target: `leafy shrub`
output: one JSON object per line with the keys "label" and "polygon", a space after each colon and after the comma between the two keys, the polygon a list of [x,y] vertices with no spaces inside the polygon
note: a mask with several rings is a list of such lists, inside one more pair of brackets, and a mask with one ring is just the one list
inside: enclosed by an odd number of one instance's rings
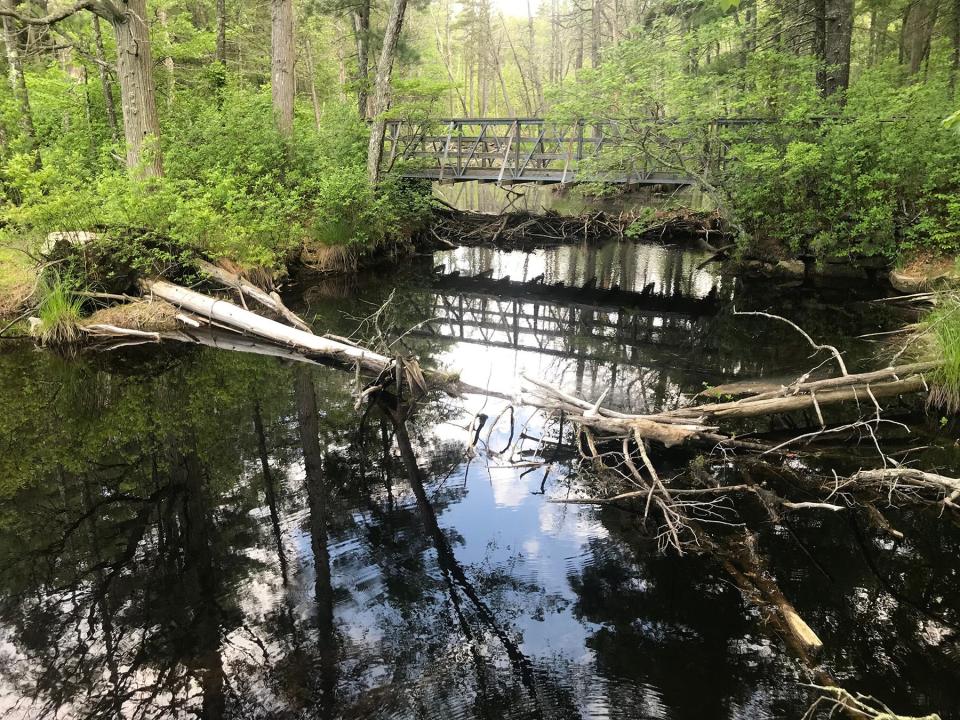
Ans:
{"label": "leafy shrub", "polygon": [[[11,152],[0,167],[0,184],[13,203],[0,209],[0,221],[38,242],[52,231],[98,229],[127,247],[125,260],[140,270],[178,263],[189,249],[229,258],[247,266],[280,267],[305,243],[348,244],[357,249],[372,248],[400,234],[417,222],[424,200],[411,197],[409,191],[389,185],[376,195],[367,184],[364,165],[368,132],[352,107],[328,102],[319,129],[310,115],[298,116],[294,141],[287,141],[273,128],[270,93],[227,86],[216,104],[205,93],[182,91],[161,120],[165,177],[147,180],[134,179],[110,154],[115,150],[105,129],[91,136],[65,130],[64,116],[77,117],[83,109],[63,100],[47,100],[50,93],[34,95],[34,115],[45,118],[38,128],[44,165],[37,170],[26,152]],[[52,70],[43,76],[51,91],[72,81]]]}

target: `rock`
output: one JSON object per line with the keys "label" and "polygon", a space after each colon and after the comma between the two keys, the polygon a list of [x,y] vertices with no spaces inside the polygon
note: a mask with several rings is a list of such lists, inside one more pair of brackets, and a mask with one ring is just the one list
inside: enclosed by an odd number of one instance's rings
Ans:
{"label": "rock", "polygon": [[86,231],[56,231],[48,234],[44,243],[40,251],[43,256],[48,257],[54,254],[58,247],[62,245],[71,246],[81,246],[99,238],[100,234]]}
{"label": "rock", "polygon": [[777,275],[798,278],[803,278],[805,275],[805,264],[800,260],[790,259],[792,260],[780,260],[776,265],[774,270]]}
{"label": "rock", "polygon": [[905,294],[912,294],[926,291],[928,288],[928,282],[926,277],[909,274],[901,270],[891,270],[888,276],[891,285],[898,291]]}

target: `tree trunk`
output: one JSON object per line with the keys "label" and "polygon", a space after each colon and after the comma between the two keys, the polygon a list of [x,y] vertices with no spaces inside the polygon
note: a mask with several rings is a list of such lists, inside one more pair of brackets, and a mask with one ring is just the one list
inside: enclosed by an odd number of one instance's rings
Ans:
{"label": "tree trunk", "polygon": [[[18,105],[19,121],[28,153],[34,154],[34,164],[38,169],[40,165],[39,154],[35,152],[36,137],[33,123],[28,91],[26,85],[18,45],[16,22],[12,17],[2,17],[3,36],[8,64],[9,79],[13,95]],[[13,9],[10,0],[3,0],[3,6],[7,9]]]}
{"label": "tree trunk", "polygon": [[826,25],[825,21],[827,0],[814,0],[811,4],[811,12],[813,19],[813,55],[818,60],[817,75],[817,86],[823,94],[826,86]]}
{"label": "tree trunk", "polygon": [[849,84],[851,46],[854,4],[853,0],[826,0],[824,22],[824,60],[826,64],[823,84],[820,89],[825,97],[847,89]]}
{"label": "tree trunk", "polygon": [[288,137],[293,133],[294,99],[295,88],[294,83],[294,21],[292,0],[271,0],[271,20],[272,24],[271,43],[271,83],[273,107],[277,127],[281,134]]}
{"label": "tree trunk", "polygon": [[225,70],[226,62],[226,17],[225,0],[217,0],[216,5],[216,43],[215,56],[216,62],[220,64],[223,70]]}
{"label": "tree trunk", "polygon": [[354,31],[357,50],[357,92],[358,112],[361,118],[367,119],[368,115],[369,58],[370,12],[370,0],[361,0],[354,12]]}
{"label": "tree trunk", "polygon": [[599,5],[599,0],[593,0],[591,7],[591,64],[593,68],[597,68],[600,64],[601,22]]}
{"label": "tree trunk", "polygon": [[98,16],[93,15],[93,28],[96,52],[96,62],[102,87],[108,125],[114,142],[119,141],[119,128],[112,89],[112,83],[108,72],[100,24]]}
{"label": "tree trunk", "polygon": [[378,65],[373,103],[373,114],[374,120],[368,147],[367,162],[368,177],[372,185],[378,184],[380,177],[380,163],[382,151],[382,143],[385,131],[385,122],[384,113],[388,110],[390,101],[390,85],[394,59],[408,0],[393,0],[384,38],[382,50]]}
{"label": "tree trunk", "polygon": [[534,97],[537,113],[543,106],[543,89],[538,68],[538,59],[536,56],[536,44],[532,8],[529,0],[527,0],[527,6],[528,22],[527,26],[528,32],[528,44],[527,51],[531,82],[534,89]]}
{"label": "tree trunk", "polygon": [[146,0],[127,0],[122,10],[109,18],[115,32],[118,58],[117,63],[126,146],[127,167],[131,170],[137,170],[143,177],[158,177],[163,175],[162,158],[159,145],[160,129],[156,106],[153,76],[153,64],[148,28],[146,24]]}
{"label": "tree trunk", "polygon": [[310,42],[309,38],[305,38],[305,50],[307,63],[308,79],[312,105],[314,113],[316,129],[320,131],[322,115],[317,93],[314,72],[314,66]]}
{"label": "tree trunk", "polygon": [[158,11],[158,19],[164,35],[164,41],[167,47],[167,54],[164,56],[163,63],[164,68],[167,74],[167,106],[172,107],[174,101],[176,81],[175,76],[175,65],[174,60],[170,52],[172,48],[172,37],[169,31],[169,23],[166,9],[161,7]]}
{"label": "tree trunk", "polygon": [[292,347],[306,354],[348,364],[356,364],[365,370],[379,374],[392,363],[390,358],[359,347],[328,339],[269,319],[221,299],[207,296],[162,280],[140,282],[144,290],[178,307],[239,331],[267,339],[287,347]]}
{"label": "tree trunk", "polygon": [[901,36],[900,59],[901,63],[906,64],[911,75],[918,73],[930,49],[931,40],[939,9],[940,0],[914,0],[907,5],[902,26]]}

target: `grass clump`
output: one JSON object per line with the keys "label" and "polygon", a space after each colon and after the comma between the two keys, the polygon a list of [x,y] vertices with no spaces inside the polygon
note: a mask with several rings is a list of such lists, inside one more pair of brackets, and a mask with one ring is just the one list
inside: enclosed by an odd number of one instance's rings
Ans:
{"label": "grass clump", "polygon": [[929,351],[933,358],[943,363],[936,373],[930,398],[931,402],[949,412],[957,412],[960,408],[960,296],[950,295],[926,319],[925,335],[931,339]]}
{"label": "grass clump", "polygon": [[74,293],[71,286],[58,276],[41,281],[38,311],[39,323],[35,324],[33,332],[43,345],[65,345],[76,341],[80,334],[83,300]]}

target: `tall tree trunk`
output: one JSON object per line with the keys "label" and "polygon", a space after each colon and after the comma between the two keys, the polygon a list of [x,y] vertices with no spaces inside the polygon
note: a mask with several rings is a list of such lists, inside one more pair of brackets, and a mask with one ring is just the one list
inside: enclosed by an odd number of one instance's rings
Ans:
{"label": "tall tree trunk", "polygon": [[92,19],[96,53],[96,62],[101,83],[106,111],[107,122],[114,142],[119,141],[119,127],[114,100],[111,80],[108,72],[99,18],[94,14]]}
{"label": "tall tree trunk", "polygon": [[826,74],[826,8],[827,0],[814,0],[811,4],[811,12],[814,26],[813,33],[813,55],[818,60],[817,77],[817,85],[821,92],[824,93],[827,81]]}
{"label": "tall tree trunk", "polygon": [[372,185],[376,185],[380,178],[380,164],[385,127],[384,113],[388,110],[390,101],[390,85],[393,66],[398,42],[407,5],[407,0],[393,0],[384,38],[381,54],[378,65],[373,103],[373,121],[367,155],[367,169],[368,177]]}
{"label": "tall tree trunk", "polygon": [[825,97],[847,89],[849,85],[852,32],[854,5],[853,0],[826,0],[824,24],[826,70],[822,90]]}
{"label": "tall tree trunk", "polygon": [[295,83],[294,74],[294,21],[292,0],[271,0],[271,84],[273,108],[277,127],[281,134],[288,137],[292,135],[293,129]]}
{"label": "tall tree trunk", "polygon": [[225,0],[216,0],[216,39],[215,60],[220,65],[225,77],[226,57],[226,15]]}
{"label": "tall tree trunk", "polygon": [[536,56],[536,44],[533,15],[530,0],[527,0],[528,32],[528,45],[527,49],[528,55],[527,59],[530,72],[530,76],[534,91],[534,97],[537,113],[543,106],[543,89],[538,68],[538,59]]}
{"label": "tall tree trunk", "polygon": [[957,77],[960,72],[960,0],[954,0],[953,5],[952,32],[951,31],[952,38],[953,50],[950,79],[950,90],[954,91],[956,88]]}
{"label": "tall tree trunk", "polygon": [[[18,44],[19,43],[16,22],[13,18],[4,16],[2,20],[4,41],[8,66],[9,80],[12,92],[18,106],[19,121],[28,153],[33,154],[35,167],[39,168],[40,164],[39,155],[35,150],[36,141],[28,90],[26,84]],[[11,0],[3,0],[4,9],[13,9]]]}
{"label": "tall tree trunk", "polygon": [[158,19],[164,36],[167,52],[163,59],[163,65],[167,74],[167,103],[168,107],[172,107],[174,100],[176,83],[175,72],[175,65],[174,60],[171,54],[173,40],[169,30],[169,22],[167,12],[165,8],[162,7],[158,9]]}
{"label": "tall tree trunk", "polygon": [[939,9],[940,0],[912,0],[906,8],[902,26],[901,36],[900,59],[901,63],[906,64],[911,75],[918,73],[930,49],[931,40]]}
{"label": "tall tree trunk", "polygon": [[305,40],[305,49],[307,64],[309,88],[311,95],[311,100],[315,118],[315,123],[318,131],[321,126],[321,120],[322,114],[317,93],[314,72],[314,67],[309,36]]}
{"label": "tall tree trunk", "polygon": [[146,0],[126,0],[123,8],[109,18],[115,32],[117,47],[117,66],[126,145],[127,167],[132,170],[136,169],[144,177],[158,177],[163,175],[162,158],[159,145],[160,129],[156,106],[153,76],[153,64],[148,28],[146,24]]}
{"label": "tall tree trunk", "polygon": [[600,0],[593,0],[591,7],[591,63],[593,68],[599,67],[600,63],[601,27],[601,20],[599,4]]}
{"label": "tall tree trunk", "polygon": [[354,12],[354,31],[357,50],[357,91],[358,111],[361,118],[368,118],[369,60],[370,12],[370,0],[360,0]]}
{"label": "tall tree trunk", "polygon": [[516,49],[506,25],[503,15],[501,13],[500,19],[504,34],[509,44],[514,61],[517,67],[524,93],[524,99],[527,116],[534,114],[534,108],[529,87],[524,69],[517,54]]}

